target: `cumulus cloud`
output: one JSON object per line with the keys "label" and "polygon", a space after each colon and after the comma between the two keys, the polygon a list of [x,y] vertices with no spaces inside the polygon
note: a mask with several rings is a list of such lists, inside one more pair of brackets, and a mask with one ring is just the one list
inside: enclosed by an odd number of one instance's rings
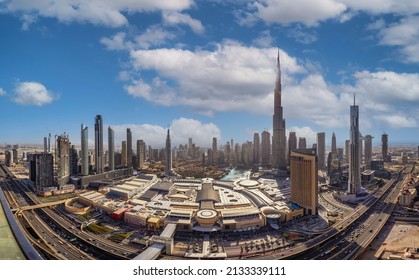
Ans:
{"label": "cumulus cloud", "polygon": [[175,38],[175,34],[166,30],[165,30],[161,27],[155,25],[146,29],[146,31],[135,39],[136,42],[140,48],[148,49],[152,46],[160,46],[164,44],[169,40],[171,40]]}
{"label": "cumulus cloud", "polygon": [[130,48],[131,46],[129,42],[127,43],[125,39],[126,39],[126,35],[125,32],[118,32],[110,38],[106,37],[101,38],[100,42],[109,50],[126,50]]}
{"label": "cumulus cloud", "polygon": [[417,127],[417,121],[413,117],[409,117],[404,114],[405,113],[396,112],[394,115],[394,113],[390,115],[389,114],[381,115],[377,115],[373,117],[375,119],[379,121],[392,128],[406,128]]}
{"label": "cumulus cloud", "polygon": [[52,92],[48,90],[45,86],[40,83],[36,82],[19,82],[16,86],[14,90],[14,94],[13,101],[18,104],[25,105],[33,105],[40,106],[51,103],[54,99]]}
{"label": "cumulus cloud", "polygon": [[[188,143],[188,138],[192,138],[195,144],[202,147],[210,147],[213,136],[221,140],[221,130],[213,123],[203,123],[198,120],[187,118],[180,118],[172,121],[168,128],[164,127],[158,125],[146,124],[120,124],[110,125],[115,133],[115,140],[116,146],[120,145],[121,141],[126,140],[126,129],[130,128],[132,133],[133,141],[136,144],[136,140],[140,139],[144,140],[147,145],[151,145],[154,147],[164,147],[167,133],[167,129],[170,128],[172,147],[182,144]],[[136,147],[135,144],[132,146]]]}
{"label": "cumulus cloud", "polygon": [[321,21],[336,17],[343,13],[347,8],[345,5],[335,0],[321,0],[317,1],[305,0],[296,0],[292,1],[282,0],[260,0],[262,1],[257,1],[253,4],[256,9],[255,15],[266,22],[271,23],[287,24],[292,23],[302,23],[307,26],[315,26]]}
{"label": "cumulus cloud", "polygon": [[[159,72],[159,78],[148,83],[152,89],[151,96],[149,91],[143,91],[150,88],[144,85],[144,81],[135,81],[126,88],[129,94],[143,97],[150,101],[164,105],[183,105],[205,110],[220,111],[243,110],[255,112],[265,112],[271,105],[276,74],[276,48],[261,48],[247,47],[232,41],[226,41],[216,45],[213,51],[199,49],[194,51],[175,49],[132,50],[130,54],[133,67],[138,71],[155,71]],[[305,68],[294,58],[281,51],[281,61],[284,81],[289,81],[292,74],[305,73]],[[141,92],[134,89],[140,85]]]}
{"label": "cumulus cloud", "polygon": [[198,34],[202,34],[203,33],[205,29],[201,22],[198,20],[193,18],[187,14],[181,13],[174,11],[164,11],[162,15],[163,15],[163,20],[165,24],[172,25],[184,24],[190,27],[193,31],[194,32]]}
{"label": "cumulus cloud", "polygon": [[389,26],[384,27],[384,22],[380,27],[382,28],[379,32],[380,44],[384,45],[395,46],[399,46],[401,54],[403,58],[407,62],[415,63],[419,62],[419,55],[418,51],[419,45],[419,31],[417,27],[419,24],[419,16],[410,16],[412,17],[403,18],[397,23],[392,24]]}
{"label": "cumulus cloud", "polygon": [[257,38],[253,40],[253,44],[260,47],[269,48],[267,47],[272,47],[274,43],[274,40],[272,36],[271,35],[269,30],[264,30],[266,31],[261,32],[258,38]]}
{"label": "cumulus cloud", "polygon": [[55,18],[61,22],[69,23],[70,22],[84,22],[112,27],[120,27],[129,23],[124,13],[131,13],[157,11],[180,11],[189,8],[192,4],[194,0],[179,0],[175,1],[157,0],[145,0],[141,1],[131,0],[121,0],[117,1],[111,0],[91,0],[87,1],[81,0],[65,0],[55,1],[45,0],[31,1],[5,0],[2,4],[3,10],[14,13],[20,14],[27,17],[22,18],[26,29],[31,22],[26,19],[32,19],[27,16],[37,16]]}
{"label": "cumulus cloud", "polygon": [[6,95],[6,91],[4,89],[0,88],[0,96],[2,96]]}

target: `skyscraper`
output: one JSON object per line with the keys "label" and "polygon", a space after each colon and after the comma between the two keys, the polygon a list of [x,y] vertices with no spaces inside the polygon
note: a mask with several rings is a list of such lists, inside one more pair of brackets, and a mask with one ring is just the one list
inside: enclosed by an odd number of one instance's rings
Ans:
{"label": "skyscraper", "polygon": [[112,171],[115,169],[115,154],[114,135],[114,131],[109,125],[108,130],[108,153],[109,161],[108,159],[109,170]]}
{"label": "skyscraper", "polygon": [[296,132],[292,131],[289,133],[288,142],[288,166],[290,163],[290,159],[291,151],[297,149],[297,139]]}
{"label": "skyscraper", "polygon": [[128,162],[127,159],[127,145],[126,141],[122,141],[121,156],[121,162],[123,167],[127,167]]}
{"label": "skyscraper", "polygon": [[56,141],[55,160],[56,165],[57,169],[56,179],[57,183],[59,186],[63,186],[68,183],[70,174],[70,143],[67,135],[65,133],[62,135],[58,136]]}
{"label": "skyscraper", "polygon": [[132,133],[129,127],[126,131],[127,135],[127,167],[133,167],[132,160]]}
{"label": "skyscraper", "polygon": [[97,115],[95,118],[95,155],[96,174],[100,174],[104,172],[103,148],[103,120],[101,115]]}
{"label": "skyscraper", "polygon": [[364,137],[365,141],[365,153],[364,151],[365,159],[366,168],[371,169],[372,153],[372,141],[373,137],[371,135],[367,135]]}
{"label": "skyscraper", "polygon": [[323,170],[325,170],[325,133],[323,132],[319,132],[321,133],[317,133],[317,147],[318,165],[318,169]]}
{"label": "skyscraper", "polygon": [[44,137],[44,153],[47,153],[48,152],[47,137]]}
{"label": "skyscraper", "polygon": [[262,166],[266,167],[270,165],[271,151],[271,140],[270,142],[271,137],[269,132],[267,131],[263,131],[262,134],[262,148],[261,152],[262,162]]}
{"label": "skyscraper", "polygon": [[253,163],[255,164],[259,164],[260,162],[260,148],[261,150],[260,142],[259,133],[255,132],[257,133],[254,133],[253,144]]}
{"label": "skyscraper", "polygon": [[53,155],[48,153],[43,153],[41,154],[32,154],[30,161],[30,179],[35,183],[35,187],[37,191],[42,191],[46,188],[53,187],[54,183],[54,174],[53,159]]}
{"label": "skyscraper", "polygon": [[275,87],[274,92],[274,105],[273,126],[272,149],[272,167],[284,170],[287,166],[286,157],[286,145],[285,124],[285,120],[283,117],[283,109],[281,103],[281,73],[280,64],[279,51],[278,49],[277,64],[277,75]]}
{"label": "skyscraper", "polygon": [[171,175],[172,171],[172,161],[171,144],[170,135],[170,131],[168,128],[167,134],[165,152],[165,161],[166,159],[165,166],[165,174],[167,175]]}
{"label": "skyscraper", "polygon": [[345,158],[347,162],[349,162],[350,154],[350,140],[345,140]]}
{"label": "skyscraper", "polygon": [[218,158],[217,153],[218,155],[217,139],[216,137],[213,137],[212,144],[212,164],[217,164],[218,160]]}
{"label": "skyscraper", "polygon": [[336,139],[335,133],[333,132],[332,136],[332,140],[331,151],[332,153],[336,153],[337,152]]}
{"label": "skyscraper", "polygon": [[307,148],[306,139],[305,137],[299,137],[298,145],[298,149],[305,149]]}
{"label": "skyscraper", "polygon": [[141,140],[137,140],[137,153],[138,169],[142,169],[144,167],[145,155],[146,146],[144,141],[140,139]]}
{"label": "skyscraper", "polygon": [[305,215],[316,215],[318,211],[318,174],[316,150],[314,149],[298,149],[291,152],[290,167],[291,193],[291,201],[304,208]]}
{"label": "skyscraper", "polygon": [[77,150],[73,144],[70,149],[70,174],[71,176],[79,174],[78,173],[78,166],[79,156]]}
{"label": "skyscraper", "polygon": [[359,109],[357,105],[355,105],[355,96],[354,98],[354,105],[350,107],[350,135],[349,152],[350,150],[349,159],[349,164],[348,187],[347,192],[350,194],[354,194],[358,195],[361,190],[361,184],[360,161],[360,147],[359,118]]}
{"label": "skyscraper", "polygon": [[381,137],[382,143],[382,153],[383,161],[385,162],[389,162],[388,149],[388,134],[384,133],[383,133]]}
{"label": "skyscraper", "polygon": [[89,170],[88,151],[88,127],[85,127],[83,123],[81,126],[81,175],[85,176],[89,175]]}

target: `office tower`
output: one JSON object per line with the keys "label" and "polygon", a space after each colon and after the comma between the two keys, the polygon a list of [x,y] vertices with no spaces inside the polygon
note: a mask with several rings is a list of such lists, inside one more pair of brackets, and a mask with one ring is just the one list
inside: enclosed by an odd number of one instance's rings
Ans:
{"label": "office tower", "polygon": [[390,159],[389,161],[388,148],[388,134],[384,133],[383,133],[381,137],[382,143],[382,153],[383,161],[386,162],[392,161]]}
{"label": "office tower", "polygon": [[318,174],[316,150],[314,149],[298,149],[291,152],[290,169],[291,191],[291,201],[304,208],[305,215],[316,215],[318,211]]}
{"label": "office tower", "polygon": [[47,153],[48,151],[47,137],[44,137],[44,153]]}
{"label": "office tower", "polygon": [[262,149],[261,148],[262,166],[265,167],[266,167],[270,165],[271,149],[271,140],[270,142],[271,137],[269,132],[267,131],[263,131],[262,134],[262,139],[261,143]]}
{"label": "office tower", "polygon": [[260,140],[259,133],[254,133],[253,144],[253,163],[255,164],[259,164],[260,162],[260,148],[261,150],[260,144]]}
{"label": "office tower", "polygon": [[307,148],[306,139],[305,137],[299,137],[298,145],[298,149],[305,149]]}
{"label": "office tower", "polygon": [[332,140],[331,151],[332,153],[336,153],[337,152],[336,139],[335,133],[333,132],[332,136]]}
{"label": "office tower", "polygon": [[57,171],[57,175],[56,177],[57,183],[60,187],[63,186],[68,183],[70,174],[70,143],[67,135],[64,133],[63,135],[59,135],[56,140],[55,160]]}
{"label": "office tower", "polygon": [[5,153],[5,162],[7,167],[12,167],[13,165],[13,155],[11,150],[6,150]]}
{"label": "office tower", "polygon": [[71,145],[70,150],[70,175],[73,176],[78,174],[78,168],[79,156],[76,147],[73,145]]}
{"label": "office tower", "polygon": [[51,140],[51,135],[49,132],[48,141],[48,153],[51,153],[51,144],[50,146]]}
{"label": "office tower", "polygon": [[286,145],[285,124],[285,120],[283,117],[283,109],[281,103],[281,73],[280,64],[279,51],[278,49],[277,64],[277,75],[274,92],[274,105],[273,126],[272,149],[272,167],[280,169],[285,170],[287,166],[286,157]]}
{"label": "office tower", "polygon": [[350,140],[345,140],[345,158],[347,162],[349,162],[350,154]]}
{"label": "office tower", "polygon": [[354,105],[350,107],[350,135],[349,152],[350,150],[349,157],[349,163],[348,186],[347,193],[354,194],[358,195],[361,190],[361,185],[360,162],[360,147],[359,118],[359,109],[357,105],[355,105],[355,96],[354,99]]}
{"label": "office tower", "polygon": [[193,140],[194,139],[190,138],[188,140],[188,149],[187,156],[191,158],[193,157]]}
{"label": "office tower", "polygon": [[[172,173],[172,161],[171,144],[170,135],[170,131],[168,128],[167,134],[165,152],[165,174],[167,175],[171,175]],[[215,142],[216,144],[216,141]]]}
{"label": "office tower", "polygon": [[343,160],[344,156],[344,152],[343,148],[337,148],[337,157],[339,160]]}
{"label": "office tower", "polygon": [[46,188],[51,188],[54,184],[54,172],[53,155],[48,153],[42,153],[40,154],[32,154],[30,158],[30,180],[34,182],[36,191],[42,191]]}
{"label": "office tower", "polygon": [[211,163],[215,165],[216,163],[217,165],[218,159],[218,151],[217,138],[215,137],[213,137],[212,144],[212,161]]}
{"label": "office tower", "polygon": [[230,141],[228,141],[227,140],[226,145],[224,148],[225,159],[225,163],[229,165],[231,164],[231,150]]}
{"label": "office tower", "polygon": [[111,171],[115,170],[115,154],[114,135],[114,131],[109,125],[108,130],[108,161],[109,171]]}
{"label": "office tower", "polygon": [[127,167],[133,167],[132,160],[132,133],[129,127],[126,131],[127,135],[127,143],[126,141],[127,145]]}
{"label": "office tower", "polygon": [[323,170],[325,170],[325,133],[323,132],[319,132],[321,133],[317,133],[317,147],[318,165],[318,169]]}
{"label": "office tower", "polygon": [[81,126],[81,175],[85,176],[89,175],[89,170],[88,151],[88,127],[85,127],[83,123]]}
{"label": "office tower", "polygon": [[103,120],[101,115],[97,115],[95,118],[95,152],[94,157],[96,168],[96,174],[100,174],[104,172],[103,148]]}
{"label": "office tower", "polygon": [[137,153],[138,169],[142,169],[144,167],[145,157],[146,146],[144,141],[140,139],[141,140],[137,140]]}
{"label": "office tower", "polygon": [[290,155],[293,150],[297,149],[297,139],[296,132],[292,131],[289,133],[288,142],[288,166],[290,163]]}
{"label": "office tower", "polygon": [[364,137],[365,141],[365,153],[364,151],[365,157],[365,163],[367,168],[370,169],[371,169],[372,153],[372,141],[373,137],[371,135],[367,135]]}
{"label": "office tower", "polygon": [[16,163],[16,165],[19,161],[18,154],[18,150],[19,149],[16,148],[12,149],[12,159],[13,163]]}
{"label": "office tower", "polygon": [[127,145],[126,141],[122,141],[121,156],[121,163],[123,167],[127,167],[128,162],[127,157]]}

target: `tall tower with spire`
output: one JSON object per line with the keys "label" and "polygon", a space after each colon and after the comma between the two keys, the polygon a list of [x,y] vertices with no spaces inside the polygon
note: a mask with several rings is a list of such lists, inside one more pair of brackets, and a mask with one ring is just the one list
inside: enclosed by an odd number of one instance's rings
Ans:
{"label": "tall tower with spire", "polygon": [[274,103],[273,126],[272,149],[272,159],[271,163],[273,168],[283,169],[282,170],[286,169],[287,164],[286,157],[286,143],[285,124],[285,120],[283,117],[283,109],[281,103],[281,75],[280,62],[279,51],[278,49],[277,64],[277,75],[275,87],[274,92]]}
{"label": "tall tower with spire", "polygon": [[171,175],[172,171],[172,161],[171,144],[170,135],[170,131],[168,128],[167,134],[165,152],[165,157],[166,161],[165,166],[165,174],[167,175]]}
{"label": "tall tower with spire", "polygon": [[361,191],[361,185],[360,162],[360,143],[359,138],[360,140],[359,123],[359,109],[357,105],[355,105],[355,94],[354,97],[354,105],[350,107],[350,131],[349,154],[349,169],[348,186],[347,193],[352,194],[358,195]]}

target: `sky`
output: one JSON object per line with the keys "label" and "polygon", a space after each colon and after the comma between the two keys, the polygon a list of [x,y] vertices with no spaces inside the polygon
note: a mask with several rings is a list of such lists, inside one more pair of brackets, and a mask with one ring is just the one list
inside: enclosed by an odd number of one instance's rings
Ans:
{"label": "sky", "polygon": [[282,102],[287,131],[296,131],[298,137],[306,137],[309,145],[316,142],[316,132],[326,132],[326,145],[330,147],[332,132],[336,133],[338,147],[349,137],[349,109],[355,94],[360,113],[361,134],[374,136],[373,145],[380,145],[382,132],[388,133],[390,145],[398,143],[418,144],[419,102],[419,2],[415,0],[291,0],[180,0],[176,1],[158,0],[59,0],[0,0],[0,144],[42,143],[44,136],[68,133],[72,143],[79,145],[81,123],[88,125],[90,143],[94,143],[94,118],[99,114],[103,116],[106,143],[108,125],[114,129],[116,145],[126,138],[126,128],[131,128],[134,140],[143,139],[149,145],[163,147],[167,128],[171,130],[172,145],[186,144],[190,136],[197,146],[208,147],[215,136],[221,145],[234,138],[235,144],[253,140],[253,132],[272,131],[273,97],[276,75],[276,56],[280,53],[282,81]]}

